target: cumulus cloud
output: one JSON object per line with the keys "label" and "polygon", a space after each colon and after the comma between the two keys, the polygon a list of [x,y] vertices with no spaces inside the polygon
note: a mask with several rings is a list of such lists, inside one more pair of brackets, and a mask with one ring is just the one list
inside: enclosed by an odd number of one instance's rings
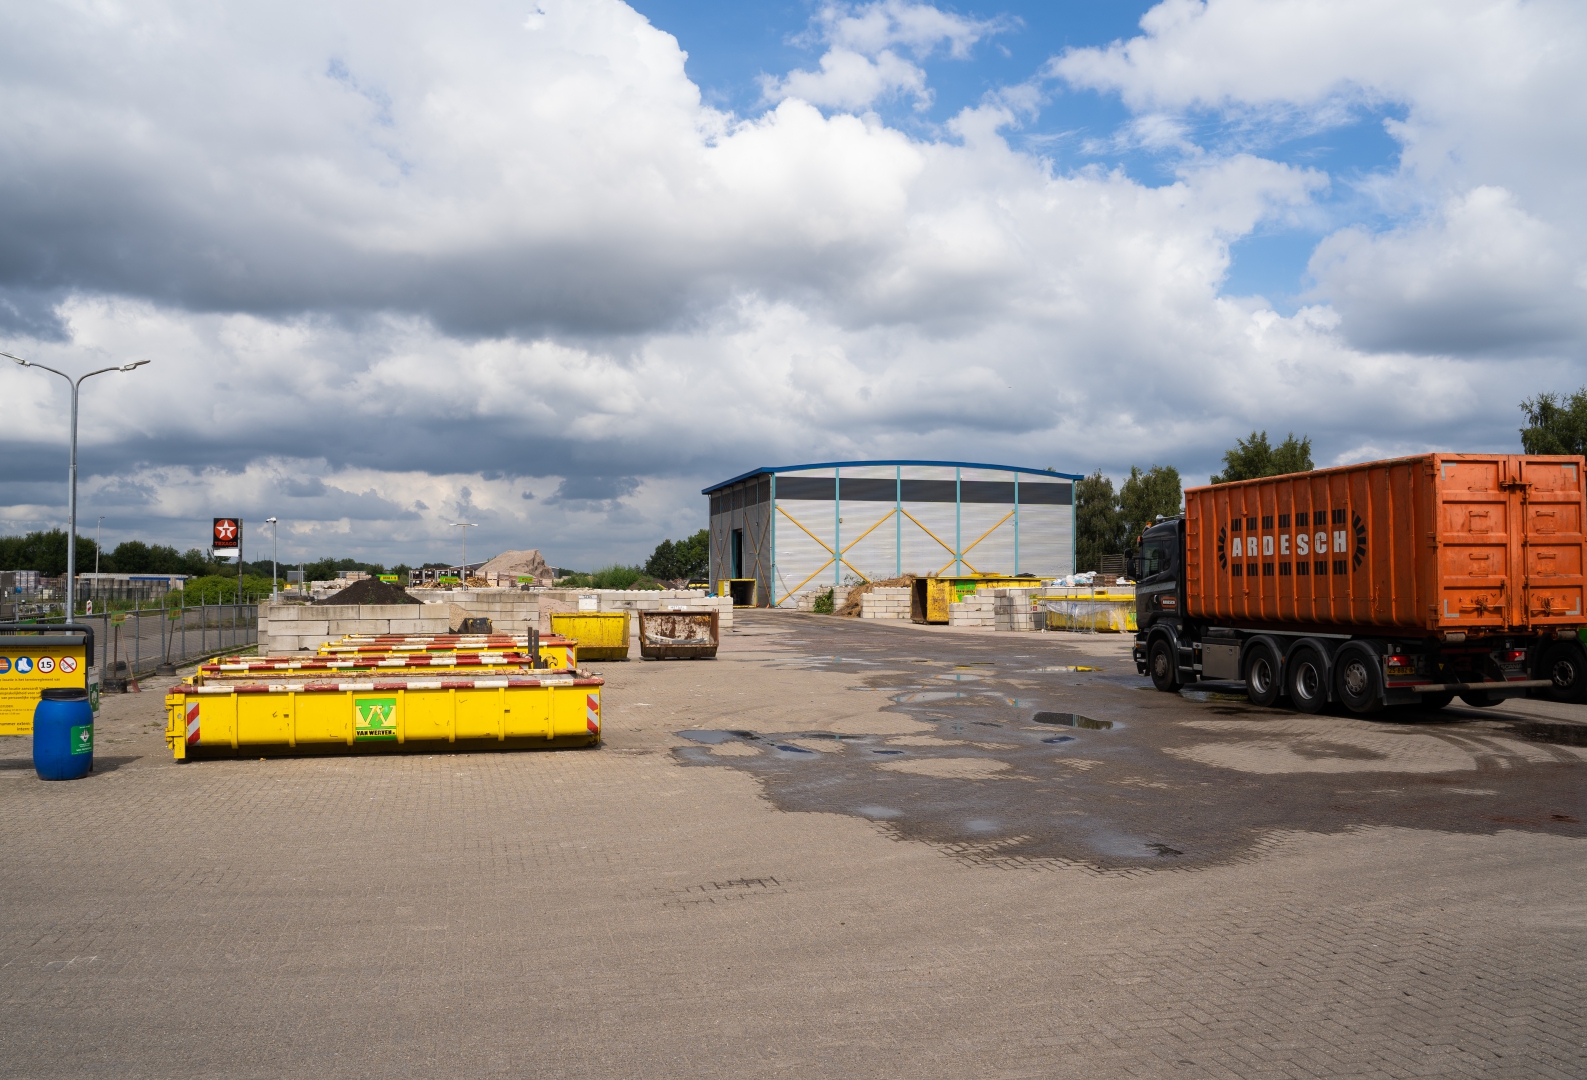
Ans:
{"label": "cumulus cloud", "polygon": [[1580,210],[1587,164],[1587,97],[1579,92],[1579,73],[1587,52],[1587,8],[1561,0],[1424,0],[1388,5],[1354,0],[1165,0],[1142,17],[1142,35],[1103,47],[1072,48],[1053,60],[1049,72],[1075,86],[1117,93],[1143,116],[1173,117],[1192,113],[1237,114],[1243,123],[1292,124],[1297,113],[1319,128],[1349,121],[1361,107],[1396,106],[1405,116],[1383,122],[1402,150],[1396,171],[1358,181],[1389,227],[1352,224],[1322,242],[1311,263],[1316,297],[1336,304],[1347,339],[1366,348],[1406,349],[1429,354],[1521,352],[1541,344],[1580,340],[1579,284],[1587,261],[1587,222]]}
{"label": "cumulus cloud", "polygon": [[[362,551],[391,561],[449,557],[460,513],[481,524],[469,548],[541,546],[559,566],[634,560],[663,536],[693,532],[704,514],[700,486],[762,464],[888,456],[1000,460],[1075,470],[1172,460],[1191,472],[1251,427],[1312,432],[1324,454],[1513,439],[1513,424],[1480,404],[1518,394],[1497,356],[1526,358],[1542,387],[1570,379],[1583,331],[1567,312],[1580,275],[1579,212],[1557,209],[1573,149],[1521,149],[1556,180],[1511,184],[1468,155],[1430,180],[1423,147],[1478,145],[1481,123],[1434,99],[1438,78],[1378,77],[1341,45],[1304,78],[1241,46],[1240,4],[1161,4],[1135,40],[1058,58],[1058,75],[1130,101],[1134,144],[1179,152],[1172,180],[1148,185],[1117,168],[1070,169],[1011,145],[1007,132],[1040,104],[1028,88],[994,94],[928,135],[903,133],[865,110],[889,92],[919,101],[928,56],[958,56],[1010,26],[898,1],[821,9],[811,27],[823,66],[779,78],[766,110],[744,118],[704,106],[675,40],[617,0],[548,0],[536,11],[487,0],[443,10],[416,4],[16,8],[0,10],[0,347],[71,371],[141,357],[156,364],[87,383],[83,401],[84,505],[109,506],[145,539],[196,545],[212,512],[281,517],[283,555]],[[1340,230],[1317,250],[1310,305],[1290,315],[1223,291],[1232,245],[1266,223],[1290,220],[1339,178],[1258,156],[1198,147],[1176,110],[1320,107],[1350,94],[1404,97],[1401,224]],[[59,520],[63,395],[54,378],[0,367],[7,477],[0,478],[0,526],[29,528]],[[1563,35],[1484,116],[1515,111],[1578,45]],[[1362,6],[1279,2],[1326,24],[1313,52],[1361,31]],[[1488,38],[1526,38],[1545,5],[1497,6]],[[1462,0],[1436,23],[1479,32]],[[1493,330],[1479,348],[1458,319]],[[1299,34],[1270,26],[1279,53]]]}
{"label": "cumulus cloud", "polygon": [[815,105],[850,110],[865,109],[884,97],[911,96],[919,110],[930,106],[932,99],[924,70],[916,63],[939,51],[952,58],[965,59],[977,41],[1012,28],[1015,22],[1005,17],[981,21],[941,10],[931,5],[900,0],[878,0],[864,5],[827,4],[818,11],[804,40],[827,44],[816,71],[797,69],[782,77],[762,76],[762,91],[768,102],[796,98]]}

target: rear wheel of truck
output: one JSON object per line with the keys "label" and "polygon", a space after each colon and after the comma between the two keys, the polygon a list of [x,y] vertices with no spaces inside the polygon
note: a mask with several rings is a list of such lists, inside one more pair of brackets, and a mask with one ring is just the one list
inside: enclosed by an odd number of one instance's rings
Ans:
{"label": "rear wheel of truck", "polygon": [[1344,654],[1337,660],[1335,671],[1335,693],[1351,712],[1362,715],[1375,713],[1381,710],[1384,704],[1381,688],[1381,677],[1374,659],[1360,652],[1352,651]]}
{"label": "rear wheel of truck", "polygon": [[1293,653],[1288,662],[1286,672],[1290,700],[1299,711],[1315,714],[1321,712],[1327,704],[1325,661],[1314,648],[1302,647]]}
{"label": "rear wheel of truck", "polygon": [[1248,649],[1244,671],[1247,694],[1250,701],[1258,706],[1269,707],[1276,705],[1281,697],[1283,690],[1280,680],[1280,666],[1276,655],[1270,646],[1259,642]]}
{"label": "rear wheel of truck", "polygon": [[1577,642],[1558,642],[1547,649],[1544,653],[1539,677],[1550,679],[1553,684],[1544,691],[1548,699],[1556,702],[1578,704],[1587,699],[1587,656]]}
{"label": "rear wheel of truck", "polygon": [[1498,705],[1502,699],[1492,695],[1485,691],[1469,691],[1459,694],[1462,701],[1468,706],[1476,708],[1486,708]]}
{"label": "rear wheel of truck", "polygon": [[1179,674],[1173,648],[1166,639],[1160,638],[1150,646],[1148,657],[1148,669],[1154,686],[1157,690],[1165,692],[1177,692],[1180,687]]}
{"label": "rear wheel of truck", "polygon": [[1447,707],[1455,698],[1454,692],[1444,692],[1422,695],[1419,707],[1425,710],[1438,710]]}

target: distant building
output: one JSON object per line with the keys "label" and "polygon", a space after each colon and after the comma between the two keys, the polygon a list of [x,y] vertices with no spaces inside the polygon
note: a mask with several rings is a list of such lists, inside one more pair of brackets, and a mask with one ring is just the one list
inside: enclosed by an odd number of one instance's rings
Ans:
{"label": "distant building", "polygon": [[[760,468],[702,490],[710,499],[710,579],[753,581],[756,606],[777,606],[807,588],[903,576],[964,576],[976,574],[1059,576],[1073,572],[1075,527],[1072,484],[1081,476],[1025,467],[936,461],[857,461]],[[741,603],[747,601],[747,587],[736,590]]]}

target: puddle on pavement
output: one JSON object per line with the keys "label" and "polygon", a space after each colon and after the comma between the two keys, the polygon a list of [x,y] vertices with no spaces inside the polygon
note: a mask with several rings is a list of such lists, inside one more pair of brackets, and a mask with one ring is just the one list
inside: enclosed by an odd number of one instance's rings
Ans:
{"label": "puddle on pavement", "polygon": [[735,739],[757,740],[758,736],[752,732],[741,730],[724,730],[692,729],[676,732],[678,736],[696,742],[711,745],[719,745]]}
{"label": "puddle on pavement", "polygon": [[965,830],[974,833],[986,833],[1000,831],[1001,825],[997,820],[988,818],[976,818],[965,821]]}
{"label": "puddle on pavement", "polygon": [[871,753],[882,755],[901,755],[905,753],[905,751],[893,749],[872,749]]}
{"label": "puddle on pavement", "polygon": [[1058,736],[1041,739],[1044,744],[1059,744],[1076,741],[1076,737],[1072,736]]}
{"label": "puddle on pavement", "polygon": [[1055,666],[1048,666],[1026,669],[1032,673],[1055,673],[1078,672],[1091,672],[1102,671],[1100,667],[1088,665],[1059,665]]}
{"label": "puddle on pavement", "polygon": [[874,820],[889,820],[903,816],[903,812],[895,808],[876,805],[859,806],[854,811],[859,815]]}
{"label": "puddle on pavement", "polygon": [[1530,722],[1511,723],[1511,731],[1529,740],[1562,745],[1579,746],[1587,746],[1587,725],[1564,722]]}
{"label": "puddle on pavement", "polygon": [[811,755],[817,755],[816,751],[803,748],[788,744],[772,744],[775,750],[790,754]]}
{"label": "puddle on pavement", "polygon": [[1038,712],[1031,718],[1034,723],[1053,726],[1063,726],[1095,730],[1109,730],[1122,725],[1110,720],[1099,720],[1070,712]]}
{"label": "puddle on pavement", "polygon": [[1225,691],[1214,691],[1185,689],[1180,691],[1180,696],[1187,701],[1206,703],[1211,702],[1238,702],[1249,703],[1249,699],[1245,693],[1233,693]]}
{"label": "puddle on pavement", "polygon": [[954,691],[921,691],[910,693],[900,694],[893,697],[893,701],[900,704],[939,701],[954,699],[985,696],[984,694],[973,692],[969,693]]}
{"label": "puddle on pavement", "polygon": [[937,676],[937,679],[962,682],[969,681],[980,681],[986,677],[980,674],[962,673],[956,672]]}

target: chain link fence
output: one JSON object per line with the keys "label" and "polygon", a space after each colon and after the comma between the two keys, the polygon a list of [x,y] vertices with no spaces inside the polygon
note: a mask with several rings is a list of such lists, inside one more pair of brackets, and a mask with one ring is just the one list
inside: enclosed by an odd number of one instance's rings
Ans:
{"label": "chain link fence", "polygon": [[[219,604],[77,616],[74,623],[94,629],[96,652],[94,668],[100,683],[116,678],[134,677],[153,673],[157,665],[167,663],[178,666],[215,655],[243,650],[257,644],[258,606],[253,604]],[[38,620],[39,628],[65,623],[64,617]]]}

